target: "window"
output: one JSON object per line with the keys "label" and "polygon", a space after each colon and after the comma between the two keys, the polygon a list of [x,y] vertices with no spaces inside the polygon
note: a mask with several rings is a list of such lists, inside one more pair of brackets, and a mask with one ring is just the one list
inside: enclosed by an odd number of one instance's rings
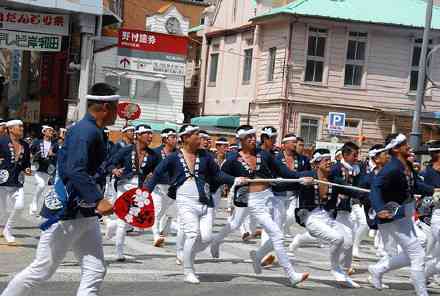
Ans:
{"label": "window", "polygon": [[309,30],[307,57],[305,75],[305,82],[316,82],[321,83],[323,80],[324,68],[325,60],[326,42],[328,35],[328,30],[310,27]]}
{"label": "window", "polygon": [[[422,45],[423,39],[422,38],[414,40],[414,45],[412,57],[410,76],[410,91],[416,91],[418,82],[419,66],[421,54]],[[430,38],[429,42],[428,53],[432,48],[432,41]],[[426,84],[426,80],[425,78],[425,82]]]}
{"label": "window", "polygon": [[196,68],[200,68],[201,64],[201,47],[199,47],[196,49],[195,62],[195,66]]}
{"label": "window", "polygon": [[137,100],[159,101],[160,89],[160,82],[158,81],[145,80],[137,79],[136,82],[136,88],[135,95]]}
{"label": "window", "polygon": [[305,143],[306,146],[310,146],[314,145],[318,138],[319,124],[319,120],[315,118],[311,118],[303,117],[302,119],[301,117],[300,134],[303,139],[304,139]]}
{"label": "window", "polygon": [[244,59],[243,78],[243,83],[245,84],[249,83],[250,79],[251,79],[252,65],[252,61],[253,49],[248,49],[244,50]]}
{"label": "window", "polygon": [[201,17],[200,21],[200,25],[204,25],[205,23],[205,17]]}
{"label": "window", "polygon": [[360,124],[360,120],[352,119],[346,119],[345,124],[345,128],[358,129]]}
{"label": "window", "polygon": [[217,53],[213,54],[211,54],[211,60],[209,78],[209,82],[213,84],[215,84],[215,83],[217,79],[217,73],[219,54]]}
{"label": "window", "polygon": [[274,77],[275,66],[276,56],[276,47],[274,47],[269,49],[269,56],[268,73],[268,81],[273,81]]}
{"label": "window", "polygon": [[350,32],[348,40],[346,60],[345,73],[345,77],[344,82],[345,86],[361,86],[365,70],[365,66],[366,50],[368,38],[368,33],[358,32]]}

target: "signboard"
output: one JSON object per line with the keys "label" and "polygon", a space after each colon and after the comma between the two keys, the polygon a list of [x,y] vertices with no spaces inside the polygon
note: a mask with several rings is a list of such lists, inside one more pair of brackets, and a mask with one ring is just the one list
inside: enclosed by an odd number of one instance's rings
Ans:
{"label": "signboard", "polygon": [[118,47],[123,48],[127,48],[150,52],[157,52],[170,53],[178,55],[182,55],[186,56],[188,47],[188,39],[187,37],[164,34],[160,33],[143,31],[137,30],[121,29],[119,32],[118,43]]}
{"label": "signboard", "polygon": [[123,102],[119,103],[117,108],[117,112],[119,116],[120,117],[127,120],[134,120],[139,118],[141,114],[141,109],[139,105],[134,103],[126,102]]}
{"label": "signboard", "polygon": [[161,74],[172,75],[185,76],[185,68],[186,64],[183,62],[174,62],[163,60],[155,60],[135,58],[128,57],[122,56],[118,56],[118,67],[126,70],[130,70],[144,72],[154,73]]}
{"label": "signboard", "polygon": [[29,123],[39,123],[40,121],[40,101],[27,101],[22,104],[22,117],[24,122]]}
{"label": "signboard", "polygon": [[13,50],[11,54],[11,59],[10,64],[11,62],[10,73],[10,79],[8,89],[8,104],[13,112],[18,110],[20,103],[20,85],[21,75],[22,53],[20,50]]}
{"label": "signboard", "polygon": [[0,48],[15,49],[27,50],[32,51],[48,51],[57,52],[61,50],[61,36],[24,32],[0,30]]}
{"label": "signboard", "polygon": [[328,129],[330,134],[340,135],[344,133],[345,124],[345,120],[346,116],[345,113],[331,112],[329,112],[328,123]]}
{"label": "signboard", "polygon": [[0,29],[11,30],[24,31],[62,35],[69,35],[69,15],[54,14],[50,14],[35,12],[18,11],[5,9],[0,7]]}
{"label": "signboard", "polygon": [[28,5],[37,6],[54,9],[60,9],[64,10],[71,11],[86,13],[97,15],[103,15],[103,0],[30,0],[14,0],[13,2],[26,4]]}

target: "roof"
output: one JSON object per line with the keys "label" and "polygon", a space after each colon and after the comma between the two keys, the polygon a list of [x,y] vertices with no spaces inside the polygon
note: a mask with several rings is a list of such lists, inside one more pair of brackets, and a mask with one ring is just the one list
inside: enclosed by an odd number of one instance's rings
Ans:
{"label": "roof", "polygon": [[[255,20],[282,14],[298,15],[316,17],[322,17],[341,20],[370,23],[423,28],[425,24],[426,5],[426,1],[420,0],[358,0],[299,0],[281,7],[275,8],[252,19]],[[440,29],[440,7],[434,6],[433,10],[432,29]]]}
{"label": "roof", "polygon": [[191,124],[207,127],[215,127],[234,128],[238,128],[240,124],[240,116],[202,116],[200,117],[196,117],[191,119]]}
{"label": "roof", "polygon": [[193,27],[188,30],[188,33],[193,33],[201,31],[204,29],[204,25],[201,25]]}

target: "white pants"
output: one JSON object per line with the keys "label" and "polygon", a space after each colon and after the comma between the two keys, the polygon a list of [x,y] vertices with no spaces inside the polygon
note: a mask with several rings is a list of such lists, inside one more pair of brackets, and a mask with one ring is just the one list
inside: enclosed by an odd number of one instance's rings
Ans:
{"label": "white pants", "polygon": [[293,192],[287,196],[286,204],[285,209],[286,207],[286,215],[285,228],[285,232],[290,234],[290,227],[295,224],[296,220],[295,215],[295,210],[298,206],[298,196],[296,195],[292,195],[294,194]]}
{"label": "white pants", "polygon": [[194,273],[194,262],[196,254],[206,248],[210,243],[212,238],[213,214],[214,209],[199,202],[198,195],[193,198],[184,197],[177,194],[176,201],[177,211],[180,224],[183,228],[184,235],[185,237],[183,249],[183,258],[184,272],[185,274]]}
{"label": "white pants", "polygon": [[364,208],[359,204],[354,204],[352,207],[351,217],[353,222],[353,247],[358,253],[359,246],[362,240],[367,237],[369,229],[366,218]]}
{"label": "white pants", "polygon": [[429,279],[432,275],[440,273],[440,209],[435,209],[432,215],[431,224],[431,231],[433,240],[432,259],[426,263],[426,275]]}
{"label": "white pants", "polygon": [[0,186],[0,225],[4,225],[5,229],[11,231],[17,219],[21,214],[24,208],[24,199],[23,188],[14,187]]}
{"label": "white pants", "polygon": [[153,200],[155,212],[155,220],[152,229],[154,242],[160,238],[160,233],[166,228],[166,224],[169,223],[168,218],[166,215],[168,210],[175,201],[169,197],[168,194],[169,185],[157,185],[152,193]]}
{"label": "white pants", "polygon": [[267,210],[268,203],[270,203],[273,198],[272,190],[268,189],[260,192],[249,193],[249,197],[248,206],[250,215],[256,219],[256,220],[268,234],[270,239],[267,241],[257,250],[256,255],[257,265],[271,249],[274,249],[280,265],[282,266],[289,279],[295,278],[297,274],[289,260],[284,244],[283,233],[278,225],[273,220],[270,214]]}
{"label": "white pants", "polygon": [[347,211],[338,211],[337,214],[336,220],[340,225],[340,230],[344,237],[344,251],[342,255],[343,257],[343,267],[347,269],[351,268],[352,263],[353,243],[353,238],[354,224],[351,218],[351,213]]}
{"label": "white pants", "polygon": [[42,232],[41,234],[34,261],[25,269],[14,277],[14,278],[0,296],[26,296],[31,295],[32,291],[50,278],[54,273],[65,257],[69,249],[72,248],[79,262],[81,270],[81,278],[77,296],[92,296],[99,295],[99,290],[105,275],[106,269],[103,252],[101,236],[97,217],[91,217],[66,221],[62,221],[52,225],[48,230]]}
{"label": "white pants", "polygon": [[[124,247],[126,234],[128,229],[129,229],[129,226],[124,220],[117,218],[117,226],[115,239],[116,253],[117,257],[119,258],[123,257]],[[129,180],[123,182],[119,182],[117,190],[117,196],[120,197],[121,195],[127,191],[138,187],[138,177],[134,177]]]}
{"label": "white pants", "polygon": [[[286,220],[286,199],[287,199],[285,195],[274,195],[274,196],[271,203],[273,208],[269,209],[268,209],[273,219],[273,220],[278,226],[281,230],[284,230],[284,224]],[[265,230],[263,230],[261,238],[261,245],[263,245],[269,240],[269,236]],[[270,250],[268,251],[270,252],[274,249]]]}
{"label": "white pants", "polygon": [[43,201],[42,199],[44,190],[48,185],[48,181],[50,177],[50,175],[46,173],[42,172],[35,172],[34,175],[36,183],[36,187],[30,207],[31,211],[34,212],[38,212],[42,205]]}
{"label": "white pants", "polygon": [[242,235],[246,233],[251,235],[256,233],[257,227],[257,222],[254,217],[253,217],[248,214],[247,215],[242,222],[241,224],[240,222],[240,230]]}
{"label": "white pants", "polygon": [[423,248],[417,238],[412,217],[414,209],[414,204],[409,204],[405,206],[406,214],[404,218],[388,223],[383,224],[379,224],[379,230],[387,235],[382,237],[385,239],[388,235],[392,237],[402,249],[397,256],[385,257],[375,265],[372,268],[381,276],[386,272],[408,266],[410,266],[412,281],[418,296],[424,296],[428,295],[426,288],[425,267],[424,263],[425,253]]}
{"label": "white pants", "polygon": [[[344,232],[342,229],[344,226],[338,222],[331,218],[327,211],[317,208],[310,213],[307,218],[305,224],[306,228],[310,234],[314,237],[327,243],[330,245],[330,255],[331,271],[340,271],[342,267],[341,264],[341,260],[343,252],[347,252],[351,248],[345,247],[344,249]],[[350,244],[352,242],[347,242]]]}
{"label": "white pants", "polygon": [[222,229],[217,233],[213,235],[212,239],[212,243],[215,244],[221,244],[225,238],[239,228],[245,220],[245,219],[249,217],[249,209],[246,207],[235,207],[233,215],[226,223]]}

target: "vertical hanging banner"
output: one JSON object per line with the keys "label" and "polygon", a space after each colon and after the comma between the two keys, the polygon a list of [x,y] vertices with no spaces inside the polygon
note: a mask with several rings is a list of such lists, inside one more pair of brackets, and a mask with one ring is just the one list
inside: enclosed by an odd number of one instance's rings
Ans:
{"label": "vertical hanging banner", "polygon": [[11,108],[10,113],[14,114],[14,112],[18,112],[20,103],[21,102],[20,93],[21,68],[22,60],[22,50],[13,50],[11,56],[10,79],[8,90],[8,104]]}

